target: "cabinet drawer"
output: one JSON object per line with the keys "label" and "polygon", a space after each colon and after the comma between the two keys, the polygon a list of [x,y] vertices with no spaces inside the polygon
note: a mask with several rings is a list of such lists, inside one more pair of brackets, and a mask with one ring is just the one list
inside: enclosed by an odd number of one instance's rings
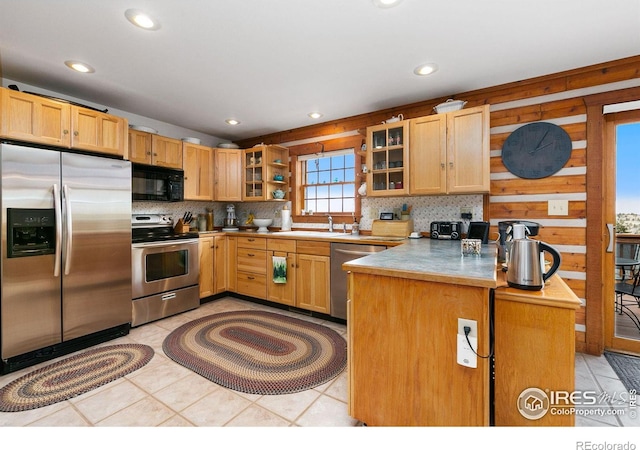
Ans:
{"label": "cabinet drawer", "polygon": [[250,296],[262,299],[266,299],[266,277],[265,275],[241,272],[237,272],[237,292],[241,294]]}
{"label": "cabinet drawer", "polygon": [[243,248],[237,248],[237,270],[257,274],[266,274],[267,251],[263,250],[259,250]]}
{"label": "cabinet drawer", "polygon": [[275,251],[295,253],[296,251],[296,240],[278,239],[267,239],[267,250],[271,251]]}
{"label": "cabinet drawer", "polygon": [[238,237],[238,247],[247,248],[266,250],[266,238],[244,237]]}
{"label": "cabinet drawer", "polygon": [[296,248],[297,248],[296,253],[301,254],[308,254],[322,256],[330,256],[330,242],[322,241],[297,241]]}

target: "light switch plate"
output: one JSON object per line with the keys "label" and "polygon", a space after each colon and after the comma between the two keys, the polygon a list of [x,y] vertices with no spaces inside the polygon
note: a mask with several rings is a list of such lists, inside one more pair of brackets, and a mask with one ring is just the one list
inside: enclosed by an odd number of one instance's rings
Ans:
{"label": "light switch plate", "polygon": [[568,200],[548,200],[548,215],[563,216],[568,215]]}

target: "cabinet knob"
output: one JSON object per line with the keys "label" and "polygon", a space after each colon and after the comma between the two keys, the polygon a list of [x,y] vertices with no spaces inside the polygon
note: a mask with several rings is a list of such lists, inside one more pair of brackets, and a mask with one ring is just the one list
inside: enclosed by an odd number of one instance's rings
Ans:
{"label": "cabinet knob", "polygon": [[74,133],[74,136],[78,136],[79,134],[79,132],[78,131],[74,131],[73,135]]}
{"label": "cabinet knob", "polygon": [[450,162],[449,165],[450,168],[453,168],[453,162]]}
{"label": "cabinet knob", "polygon": [[251,253],[250,253],[246,254],[250,257],[252,257],[256,255]]}
{"label": "cabinet knob", "polygon": [[158,156],[158,154],[157,153],[153,153],[153,156]]}
{"label": "cabinet knob", "polygon": [[63,130],[63,134],[65,135],[69,134],[69,130],[65,130],[67,129]]}
{"label": "cabinet knob", "polygon": [[151,152],[149,151],[145,153],[148,155],[151,155]]}
{"label": "cabinet knob", "polygon": [[444,169],[445,169],[445,164],[443,163],[441,163],[441,168]]}

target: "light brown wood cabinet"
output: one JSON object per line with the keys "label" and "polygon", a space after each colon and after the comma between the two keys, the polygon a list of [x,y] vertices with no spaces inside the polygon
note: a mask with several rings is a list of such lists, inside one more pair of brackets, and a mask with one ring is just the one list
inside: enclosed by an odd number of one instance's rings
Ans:
{"label": "light brown wood cabinet", "polygon": [[183,151],[182,146],[183,142],[180,140],[136,130],[129,129],[128,135],[129,149],[129,159],[131,162],[170,168],[179,169],[183,169]]}
{"label": "light brown wood cabinet", "polygon": [[296,252],[296,301],[295,303],[297,307],[326,314],[330,314],[330,243],[317,241],[298,241]]}
{"label": "light brown wood cabinet", "polygon": [[489,352],[489,289],[485,288],[403,278],[392,276],[349,272],[347,311],[349,396],[348,403],[349,415],[371,426],[487,426],[490,420],[489,359],[478,358],[476,369],[457,364],[457,340],[458,318],[476,320],[478,328],[478,353],[486,356]]}
{"label": "light brown wood cabinet", "polygon": [[127,144],[127,123],[126,119],[100,112],[75,106],[71,106],[71,123],[72,127],[71,148],[77,149],[81,149],[124,157]]}
{"label": "light brown wood cabinet", "polygon": [[[242,185],[242,201],[287,201],[289,197],[289,152],[287,148],[276,145],[261,145],[252,148],[244,150],[243,162]],[[284,192],[284,198],[276,198],[273,193],[278,190]]]}
{"label": "light brown wood cabinet", "polygon": [[214,294],[214,258],[215,260],[214,251],[214,236],[205,235],[199,238],[199,293],[201,299],[210,296]]}
{"label": "light brown wood cabinet", "polygon": [[199,280],[200,294],[200,299],[226,291],[228,286],[228,253],[227,255],[228,242],[227,237],[223,235],[202,235],[199,241],[199,254],[200,276]]}
{"label": "light brown wood cabinet", "polygon": [[[296,284],[296,240],[271,239],[267,239],[267,248],[268,252],[267,257],[267,300],[291,306],[295,306],[296,302],[296,292],[295,288]],[[286,283],[275,283],[273,277],[273,256],[282,257],[286,258]]]}
{"label": "light brown wood cabinet", "polygon": [[[530,388],[537,388],[547,393],[552,391],[571,393],[575,390],[575,313],[580,304],[579,299],[559,276],[555,275],[547,281],[542,291],[527,291],[506,287],[496,290],[495,299],[495,374],[494,405],[496,426],[574,426],[576,417],[572,414],[554,414],[549,410],[540,418],[532,420],[524,416],[518,409],[518,401],[524,391]],[[549,406],[561,408],[566,405],[561,403]]]}
{"label": "light brown wood cabinet", "polygon": [[239,236],[237,239],[236,292],[245,295],[262,299],[265,299],[267,295],[267,261],[266,238],[262,237],[249,237]]}
{"label": "light brown wood cabinet", "polygon": [[387,124],[383,124],[367,128],[367,195],[373,197],[406,195],[409,191],[408,182],[409,138],[409,120]]}
{"label": "light brown wood cabinet", "polygon": [[217,201],[226,201],[235,202],[242,201],[242,164],[244,152],[240,150],[216,148],[214,151],[215,155],[215,166],[214,199]]}
{"label": "light brown wood cabinet", "polygon": [[490,188],[489,119],[489,105],[485,105],[443,114],[431,115],[410,120],[409,131],[410,150],[409,163],[409,195],[488,193]]}
{"label": "light brown wood cabinet", "polygon": [[189,200],[214,201],[214,182],[213,178],[214,166],[214,156],[213,149],[209,147],[183,142],[183,146],[182,150],[183,156],[184,184],[184,199]]}
{"label": "light brown wood cabinet", "polygon": [[6,138],[42,144],[76,149],[125,157],[127,153],[127,140],[126,135],[128,123],[126,119],[97,111],[33,95],[0,87],[0,135]]}

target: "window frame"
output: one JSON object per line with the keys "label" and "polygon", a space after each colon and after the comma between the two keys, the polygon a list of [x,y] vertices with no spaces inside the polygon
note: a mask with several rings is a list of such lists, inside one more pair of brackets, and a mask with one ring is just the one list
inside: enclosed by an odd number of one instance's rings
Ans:
{"label": "window frame", "polygon": [[[355,216],[360,223],[361,216],[361,197],[357,190],[365,179],[360,169],[363,163],[364,155],[361,149],[365,139],[359,135],[348,137],[302,144],[289,147],[290,154],[291,182],[292,189],[291,194],[292,216],[293,221],[300,223],[326,223],[328,213],[315,213],[311,215],[301,215],[301,211],[304,207],[303,200],[303,193],[302,166],[306,161],[299,161],[298,157],[320,153],[324,153],[330,156],[330,152],[354,148],[355,178]],[[335,224],[340,223],[352,223],[352,213],[348,212],[331,213]]]}

